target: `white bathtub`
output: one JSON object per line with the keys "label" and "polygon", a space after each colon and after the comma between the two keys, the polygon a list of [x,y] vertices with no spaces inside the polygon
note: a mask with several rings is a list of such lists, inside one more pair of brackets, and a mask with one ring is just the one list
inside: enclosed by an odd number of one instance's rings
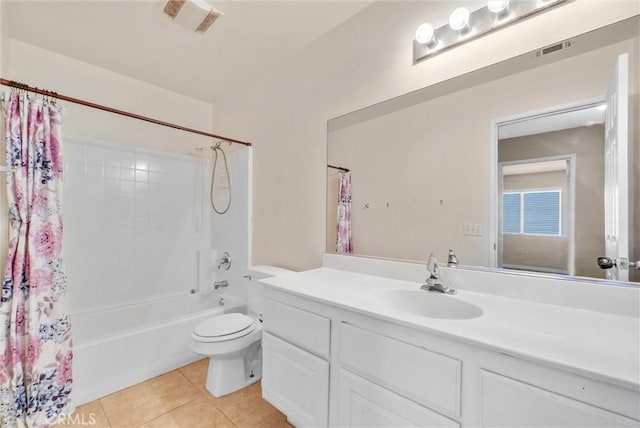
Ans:
{"label": "white bathtub", "polygon": [[[233,312],[246,312],[246,303],[231,296],[198,293],[159,299],[154,301],[110,309],[72,315],[74,348],[74,399],[76,405],[80,405],[203,358],[189,350],[188,345],[193,327],[202,320],[219,314]],[[220,307],[218,301],[224,296],[224,306]]]}

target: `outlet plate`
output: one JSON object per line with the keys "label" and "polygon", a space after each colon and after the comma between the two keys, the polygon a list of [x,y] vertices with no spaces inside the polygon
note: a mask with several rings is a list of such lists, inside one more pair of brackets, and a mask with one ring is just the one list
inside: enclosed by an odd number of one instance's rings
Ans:
{"label": "outlet plate", "polygon": [[482,236],[481,226],[478,224],[463,224],[463,235],[468,236]]}

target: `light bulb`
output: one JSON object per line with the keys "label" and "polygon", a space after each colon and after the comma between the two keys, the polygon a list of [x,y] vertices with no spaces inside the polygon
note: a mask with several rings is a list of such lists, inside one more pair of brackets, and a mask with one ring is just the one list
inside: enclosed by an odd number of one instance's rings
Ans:
{"label": "light bulb", "polygon": [[469,27],[470,13],[468,9],[464,7],[459,7],[452,12],[449,19],[449,24],[450,28],[456,31],[464,32]]}
{"label": "light bulb", "polygon": [[489,11],[495,14],[499,15],[505,13],[508,9],[510,4],[510,0],[491,0],[487,1],[487,7]]}
{"label": "light bulb", "polygon": [[434,29],[432,25],[428,23],[424,23],[418,27],[415,34],[415,38],[418,43],[423,44],[431,45],[435,42],[435,38]]}

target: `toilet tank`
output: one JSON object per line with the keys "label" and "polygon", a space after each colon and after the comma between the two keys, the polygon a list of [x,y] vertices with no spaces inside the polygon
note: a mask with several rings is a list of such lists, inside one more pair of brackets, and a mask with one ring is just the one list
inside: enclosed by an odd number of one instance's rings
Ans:
{"label": "toilet tank", "polygon": [[294,271],[280,267],[265,265],[257,265],[249,268],[247,273],[250,278],[248,280],[248,304],[249,316],[256,319],[261,319],[263,311],[264,291],[264,285],[259,282],[260,279],[264,279],[294,273]]}

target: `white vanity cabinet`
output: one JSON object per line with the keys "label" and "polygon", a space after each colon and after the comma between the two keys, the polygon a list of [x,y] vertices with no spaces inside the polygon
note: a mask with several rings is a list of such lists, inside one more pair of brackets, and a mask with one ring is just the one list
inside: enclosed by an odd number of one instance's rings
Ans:
{"label": "white vanity cabinet", "polygon": [[264,398],[287,415],[288,419],[297,426],[326,427],[328,422],[329,376],[329,351],[330,319],[283,303],[269,299],[265,301],[264,314],[263,357],[263,372],[262,389]]}
{"label": "white vanity cabinet", "polygon": [[505,427],[524,426],[551,427],[640,427],[640,398],[638,391],[589,378],[564,371],[535,364],[520,359],[502,355],[489,354],[480,358],[478,410],[480,425],[486,427]]}
{"label": "white vanity cabinet", "polygon": [[435,334],[388,318],[384,319],[345,307],[338,307],[268,287],[266,294],[263,385],[264,397],[287,415],[295,426],[368,427],[550,427],[599,427],[640,426],[640,395],[637,388],[606,382],[547,364],[530,360],[449,337]]}

